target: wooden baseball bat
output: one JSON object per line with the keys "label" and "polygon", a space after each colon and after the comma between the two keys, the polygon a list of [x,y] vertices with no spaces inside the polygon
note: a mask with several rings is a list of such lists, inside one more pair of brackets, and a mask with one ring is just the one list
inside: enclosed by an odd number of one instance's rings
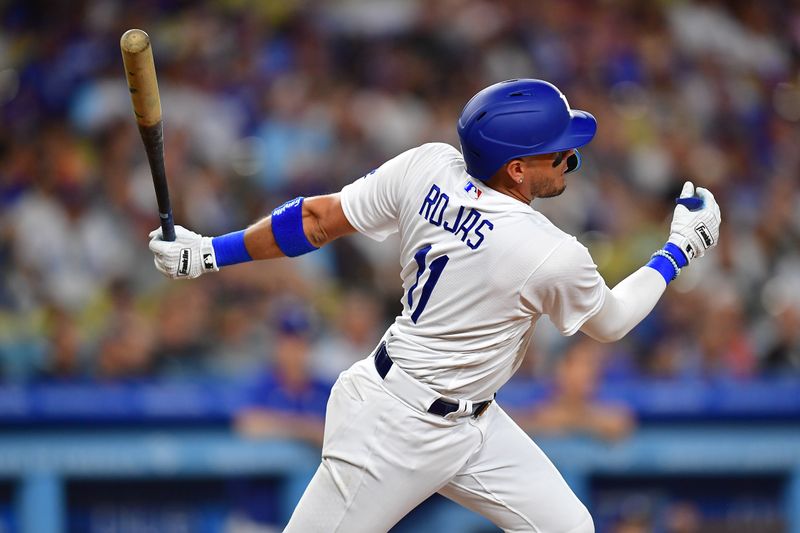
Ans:
{"label": "wooden baseball bat", "polygon": [[154,185],[158,206],[163,239],[167,241],[175,241],[175,231],[164,162],[164,153],[162,113],[151,44],[148,34],[139,29],[130,29],[122,35],[120,43],[125,71],[134,113],[145,148]]}

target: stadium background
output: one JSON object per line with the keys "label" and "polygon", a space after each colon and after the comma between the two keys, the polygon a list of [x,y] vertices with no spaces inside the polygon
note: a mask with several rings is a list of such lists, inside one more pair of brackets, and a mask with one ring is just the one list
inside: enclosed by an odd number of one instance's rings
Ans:
{"label": "stadium background", "polygon": [[[248,532],[280,529],[318,460],[319,425],[328,384],[352,361],[367,354],[400,305],[396,247],[352,237],[296,261],[248,264],[190,282],[168,282],[154,270],[146,236],[156,225],[155,198],[124,81],[118,42],[125,28],[140,27],[152,37],[164,111],[167,168],[177,222],[209,236],[241,228],[290,197],[335,191],[397,153],[425,141],[457,142],[453,121],[470,95],[489,83],[513,77],[539,77],[557,83],[575,107],[590,110],[599,120],[598,136],[584,151],[584,167],[558,199],[535,202],[554,222],[586,243],[611,286],[640,265],[665,241],[674,196],[687,176],[714,192],[723,209],[721,244],[680,276],[648,319],[621,342],[601,347],[581,338],[563,339],[542,323],[524,366],[499,397],[548,453],[593,513],[599,531],[800,531],[800,128],[800,3],[793,1],[434,1],[37,1],[0,1],[0,465],[0,532]],[[487,523],[435,497],[397,527],[397,531],[494,531]]]}

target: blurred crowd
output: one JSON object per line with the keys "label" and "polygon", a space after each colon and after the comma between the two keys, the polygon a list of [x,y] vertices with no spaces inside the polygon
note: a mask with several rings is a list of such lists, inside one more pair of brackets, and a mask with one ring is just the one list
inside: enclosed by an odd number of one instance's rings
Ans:
{"label": "blurred crowd", "polygon": [[[800,9],[798,1],[590,1],[465,0],[207,1],[203,2],[94,0],[52,2],[8,0],[0,9],[0,382],[178,379],[248,376],[298,350],[308,353],[300,370],[329,382],[353,361],[367,355],[401,306],[397,241],[378,244],[356,235],[300,259],[240,265],[194,281],[170,282],[156,272],[146,243],[158,220],[150,175],[133,118],[117,42],[126,29],[139,26],[152,36],[164,114],[167,171],[176,222],[209,236],[244,228],[286,199],[335,191],[404,150],[424,142],[443,141],[458,146],[454,120],[469,97],[487,84],[514,77],[539,77],[559,85],[573,106],[591,111],[600,122],[596,139],[583,151],[584,165],[560,198],[534,202],[534,206],[589,247],[610,287],[644,263],[666,241],[674,197],[687,177],[715,192],[723,212],[720,246],[685,270],[649,318],[621,343],[601,348],[602,374],[683,379],[797,374],[800,369]],[[543,320],[521,376],[558,379],[558,356],[572,347]],[[303,339],[303,346],[286,344],[286,336]],[[241,423],[255,429],[264,420]]]}

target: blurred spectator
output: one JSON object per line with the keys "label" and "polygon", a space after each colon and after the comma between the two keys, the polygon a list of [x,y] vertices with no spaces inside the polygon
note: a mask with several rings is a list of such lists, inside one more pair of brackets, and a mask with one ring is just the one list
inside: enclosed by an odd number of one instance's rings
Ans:
{"label": "blurred spectator", "polygon": [[800,268],[785,268],[764,285],[761,297],[768,312],[766,316],[761,317],[755,325],[753,335],[760,348],[762,369],[768,374],[797,374],[800,370],[800,295]]}
{"label": "blurred spectator", "polygon": [[117,280],[109,286],[108,301],[98,304],[98,314],[102,314],[100,328],[99,339],[95,355],[95,378],[102,381],[114,381],[132,379],[144,379],[153,375],[155,366],[154,351],[156,339],[154,326],[151,320],[139,310],[130,286],[125,281]]}
{"label": "blurred spectator", "polygon": [[651,533],[653,530],[653,525],[650,521],[643,517],[626,517],[621,519],[615,524],[613,526],[611,530],[612,533]]}
{"label": "blurred spectator", "polygon": [[332,321],[332,331],[317,342],[312,359],[313,368],[320,377],[333,382],[342,371],[348,368],[356,361],[364,358],[374,350],[384,330],[380,305],[375,297],[363,290],[348,289],[335,304],[335,315]]}
{"label": "blurred spectator", "polygon": [[236,416],[235,427],[243,435],[255,438],[269,437],[298,439],[321,447],[322,442],[325,411],[331,384],[318,379],[310,373],[310,324],[307,312],[299,307],[291,307],[282,310],[278,320],[276,336],[271,350],[267,352],[269,363],[250,390],[247,403]]}
{"label": "blurred spectator", "polygon": [[[309,366],[311,325],[307,311],[297,303],[283,304],[278,308],[275,338],[264,346],[269,347],[262,356],[265,360],[248,392],[246,402],[235,415],[234,426],[237,432],[245,437],[255,439],[291,439],[322,448],[325,410],[331,384],[317,379],[311,375]],[[282,517],[278,517],[277,494],[274,485],[258,479],[241,479],[229,483],[228,490],[234,502],[234,511],[224,529],[230,533],[265,533],[279,530],[275,525]]]}
{"label": "blurred spectator", "polygon": [[625,494],[615,503],[614,508],[615,520],[607,527],[613,533],[650,533],[658,530],[661,525],[656,518],[657,513],[655,509],[658,502],[653,495],[645,492]]}
{"label": "blurred spectator", "polygon": [[34,377],[37,381],[54,382],[67,382],[78,381],[87,378],[87,367],[86,354],[83,348],[81,331],[75,319],[68,313],[61,309],[53,308],[47,318],[47,325],[48,337],[42,365]]}
{"label": "blurred spectator", "polygon": [[697,333],[701,358],[700,374],[704,376],[728,376],[746,378],[753,374],[757,363],[753,348],[744,328],[744,319],[742,305],[738,294],[720,287],[715,296],[707,300],[704,312],[699,321],[700,327]]}
{"label": "blurred spectator", "polygon": [[210,308],[209,297],[203,290],[202,285],[188,283],[173,287],[165,294],[155,321],[156,332],[155,363],[158,372],[163,375],[175,378],[193,377],[202,374],[205,360],[211,349],[209,334],[209,312]]}
{"label": "blurred spectator", "polygon": [[224,305],[215,311],[216,321],[216,327],[214,331],[214,345],[206,361],[205,369],[211,376],[233,378],[250,375],[261,370],[263,366],[263,347],[268,345],[269,341],[261,332],[264,328],[260,324],[252,320],[252,316],[261,316],[247,303],[252,297],[238,295],[240,299],[237,306],[230,306]]}
{"label": "blurred spectator", "polygon": [[136,315],[128,315],[123,317],[112,326],[101,340],[97,353],[96,376],[100,381],[113,381],[137,379],[144,379],[153,375],[153,336],[151,326],[140,317]]}
{"label": "blurred spectator", "polygon": [[666,533],[698,533],[704,530],[702,523],[702,517],[697,505],[692,502],[686,501],[678,501],[669,506],[666,511],[664,520]]}
{"label": "blurred spectator", "polygon": [[586,435],[607,440],[616,440],[627,436],[635,428],[635,421],[629,409],[623,406],[605,403],[594,397],[601,375],[604,359],[608,353],[604,345],[583,336],[569,347],[557,364],[554,381],[554,388],[550,397],[528,411],[512,413],[513,417],[524,430],[534,435],[554,434],[559,435],[569,434]]}
{"label": "blurred spectator", "polygon": [[768,347],[764,359],[764,368],[772,372],[800,372],[800,310],[793,306],[785,309],[775,317],[776,333],[773,341]]}

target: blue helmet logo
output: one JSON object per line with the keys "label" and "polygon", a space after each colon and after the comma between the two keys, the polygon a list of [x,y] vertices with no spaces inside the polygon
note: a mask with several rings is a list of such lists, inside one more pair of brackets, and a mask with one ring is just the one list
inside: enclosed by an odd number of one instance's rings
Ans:
{"label": "blue helmet logo", "polygon": [[[481,180],[487,180],[508,161],[519,157],[551,153],[577,148],[589,143],[597,131],[596,119],[588,112],[571,109],[564,95],[553,85],[545,81],[533,79],[519,79],[501,82],[490,86],[477,93],[465,106],[459,118],[457,128],[468,173]],[[570,165],[569,171],[577,170]]]}

